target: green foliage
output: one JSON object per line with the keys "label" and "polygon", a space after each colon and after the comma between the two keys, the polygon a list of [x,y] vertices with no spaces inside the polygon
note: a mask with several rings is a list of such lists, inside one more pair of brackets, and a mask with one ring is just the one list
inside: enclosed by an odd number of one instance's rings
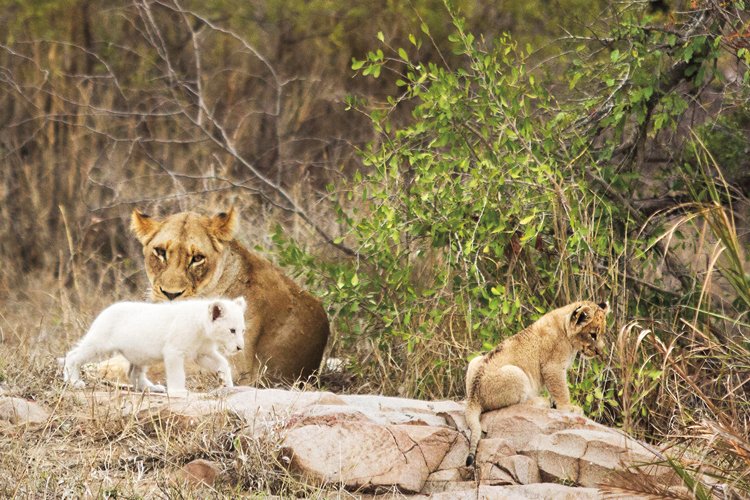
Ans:
{"label": "green foliage", "polygon": [[[709,154],[716,164],[721,166],[722,172],[730,179],[738,177],[745,173],[748,166],[748,154],[750,150],[747,139],[747,135],[750,130],[750,109],[739,108],[728,114],[720,116],[714,121],[709,122],[697,128],[696,133],[699,140],[705,147],[704,158],[700,161],[705,165],[705,154]],[[695,143],[690,143],[686,151],[687,161],[691,164],[695,164],[700,160],[695,150]]]}
{"label": "green foliage", "polygon": [[[624,328],[608,361],[578,362],[571,385],[573,397],[589,416],[648,438],[672,425],[675,412],[686,425],[695,423],[696,412],[682,412],[691,374],[672,365],[676,339],[695,332],[730,319],[702,302],[707,292],[693,276],[680,282],[684,288],[672,293],[652,270],[664,261],[663,239],[674,236],[673,247],[683,245],[678,228],[657,219],[650,223],[611,193],[627,193],[642,180],[634,162],[639,145],[665,131],[675,134],[694,91],[716,77],[711,68],[720,53],[716,35],[683,36],[676,29],[654,29],[651,18],[628,14],[609,28],[605,50],[583,43],[569,65],[564,90],[540,79],[538,71],[529,71],[530,50],[521,50],[508,34],[488,40],[469,33],[461,19],[454,18],[455,32],[449,36],[457,65],[424,61],[418,52],[430,30],[424,25],[421,35],[409,35],[409,49],[389,47],[385,35],[378,34],[382,46],[351,62],[354,72],[370,77],[397,73],[398,97],[389,97],[385,106],[367,108],[379,138],[360,153],[369,170],[357,174],[338,213],[346,234],[339,240],[357,253],[354,261],[303,260],[309,277],[321,284],[335,317],[340,344],[354,371],[379,382],[381,391],[428,397],[460,396],[466,360],[523,328],[546,311],[572,300],[610,298],[618,303],[614,331]],[[746,285],[737,230],[722,208],[732,196],[714,186],[715,175],[698,170],[684,177],[693,197],[711,205],[698,216],[707,221],[713,209],[712,233],[725,244],[727,257],[717,265],[743,302]],[[699,406],[718,414],[716,382],[707,382]],[[303,251],[280,238],[285,264],[300,264]],[[412,120],[404,126],[393,118],[397,109],[410,109]],[[648,318],[652,329],[633,329],[632,316]],[[350,108],[368,107],[362,100],[350,99]],[[696,310],[702,323],[687,323]],[[664,393],[664,384],[675,384],[674,393]],[[331,199],[340,194],[331,186]]]}
{"label": "green foliage", "polygon": [[[462,63],[455,71],[438,64],[411,61],[404,49],[381,48],[352,63],[353,70],[376,78],[386,69],[398,72],[401,96],[370,115],[382,138],[361,153],[369,173],[355,176],[355,185],[349,196],[357,200],[341,219],[349,231],[343,240],[356,250],[358,258],[352,263],[326,264],[329,303],[338,311],[340,337],[350,347],[368,338],[406,370],[420,365],[419,349],[432,349],[436,343],[442,346],[440,357],[430,359],[430,375],[440,379],[462,377],[464,361],[478,348],[487,350],[559,304],[582,298],[602,298],[604,292],[599,269],[623,250],[613,243],[612,206],[592,193],[582,173],[594,167],[583,149],[573,146],[575,139],[561,132],[568,116],[557,108],[551,95],[526,68],[527,54],[506,34],[488,42],[467,32],[462,19],[454,18],[455,32],[449,38]],[[391,106],[413,106],[411,123],[400,128],[391,122]],[[287,246],[284,262],[300,262],[297,248]],[[613,404],[612,390],[597,397],[596,405]],[[412,45],[418,47],[419,40],[412,36]],[[412,393],[423,394],[418,386]]]}

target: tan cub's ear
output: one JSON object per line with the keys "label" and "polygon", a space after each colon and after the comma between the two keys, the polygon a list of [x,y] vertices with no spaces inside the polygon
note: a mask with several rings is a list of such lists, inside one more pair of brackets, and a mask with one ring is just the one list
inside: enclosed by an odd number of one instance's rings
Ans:
{"label": "tan cub's ear", "polygon": [[609,313],[610,312],[609,305],[608,301],[605,301],[598,304],[598,306],[604,311],[605,315]]}
{"label": "tan cub's ear", "polygon": [[586,321],[589,317],[586,311],[583,306],[579,306],[574,309],[570,319],[572,324],[579,325]]}
{"label": "tan cub's ear", "polygon": [[136,209],[132,212],[130,228],[142,245],[145,245],[161,227],[161,223],[150,216],[139,211]]}
{"label": "tan cub's ear", "polygon": [[237,221],[237,216],[234,207],[231,207],[227,213],[223,212],[213,216],[210,220],[210,228],[214,237],[221,241],[231,241],[234,237],[236,231]]}

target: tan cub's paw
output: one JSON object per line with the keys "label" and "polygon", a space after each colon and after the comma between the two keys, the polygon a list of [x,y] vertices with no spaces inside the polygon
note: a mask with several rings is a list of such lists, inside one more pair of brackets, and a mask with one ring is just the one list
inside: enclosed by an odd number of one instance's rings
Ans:
{"label": "tan cub's paw", "polygon": [[583,410],[578,406],[577,405],[569,404],[570,405],[565,405],[558,408],[558,410],[566,412],[570,412],[579,415],[583,416],[584,414]]}
{"label": "tan cub's paw", "polygon": [[537,397],[532,397],[527,400],[526,403],[532,406],[540,408],[544,408],[548,409],[551,408],[550,402],[548,398],[540,396],[535,396]]}

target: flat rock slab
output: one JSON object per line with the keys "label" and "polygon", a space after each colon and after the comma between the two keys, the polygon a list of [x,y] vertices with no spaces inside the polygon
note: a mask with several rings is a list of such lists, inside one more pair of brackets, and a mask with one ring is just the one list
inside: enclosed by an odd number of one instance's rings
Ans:
{"label": "flat rock slab", "polygon": [[48,419],[50,414],[47,410],[37,403],[22,398],[6,396],[0,396],[0,421],[12,425],[19,425],[44,424]]}
{"label": "flat rock slab", "polygon": [[[136,393],[118,390],[71,392],[85,405],[87,414],[114,413],[135,418],[144,425],[154,425],[165,419],[182,423],[187,430],[203,419],[223,417],[244,421],[243,433],[250,439],[272,436],[279,443],[279,461],[300,479],[313,485],[345,489],[367,495],[399,493],[421,499],[426,493],[434,498],[601,498],[597,487],[621,477],[629,465],[660,461],[662,457],[646,446],[616,430],[605,427],[581,416],[528,405],[520,405],[482,414],[482,424],[486,432],[479,444],[476,468],[464,466],[468,448],[468,432],[463,415],[464,404],[452,401],[426,401],[367,395],[337,395],[333,393],[235,387],[204,394],[192,393],[186,398],[170,398],[161,394]],[[644,471],[666,485],[670,482],[668,470],[654,465]]]}

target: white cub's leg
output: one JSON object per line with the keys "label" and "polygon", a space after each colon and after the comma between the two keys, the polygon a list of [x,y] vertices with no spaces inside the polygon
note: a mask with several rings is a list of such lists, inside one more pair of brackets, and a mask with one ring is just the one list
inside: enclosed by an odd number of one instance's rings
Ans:
{"label": "white cub's leg", "polygon": [[82,342],[68,353],[65,358],[63,370],[63,375],[64,381],[68,383],[73,387],[77,389],[81,389],[85,387],[85,382],[81,380],[80,367],[83,363],[94,360],[106,353],[98,350],[95,346],[87,343],[85,339]]}
{"label": "white cub's leg", "polygon": [[146,391],[163,393],[166,392],[166,388],[162,385],[158,384],[154,384],[147,378],[146,373],[147,367],[135,365],[131,363],[128,374],[130,383],[136,391]]}
{"label": "white cub's leg", "polygon": [[209,354],[206,354],[198,358],[197,362],[200,366],[213,371],[218,372],[219,376],[226,387],[233,387],[233,384],[230,366],[226,358],[221,355],[218,352],[214,351]]}
{"label": "white cub's leg", "polygon": [[168,396],[181,397],[186,397],[188,394],[185,385],[184,354],[177,352],[167,352],[164,356],[164,361],[166,373],[167,390]]}

